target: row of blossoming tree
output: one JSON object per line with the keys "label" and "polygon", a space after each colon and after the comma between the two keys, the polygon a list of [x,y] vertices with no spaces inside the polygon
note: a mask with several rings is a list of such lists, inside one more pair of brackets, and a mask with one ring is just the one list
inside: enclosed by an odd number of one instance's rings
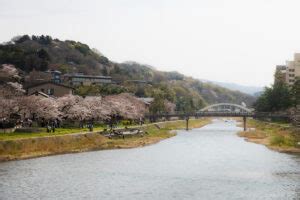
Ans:
{"label": "row of blossoming tree", "polygon": [[93,120],[94,121],[106,121],[116,117],[124,119],[131,119],[131,120],[143,118],[145,113],[147,112],[147,108],[145,104],[130,94],[122,93],[124,94],[114,95],[103,97],[88,97],[84,98],[76,95],[69,95],[58,98],[47,98],[33,95],[29,96],[15,96],[12,98],[0,98],[0,118],[5,119],[9,119],[12,114],[20,115],[24,119],[31,119],[40,120],[42,119],[48,121],[56,119],[64,120],[79,121]]}
{"label": "row of blossoming tree", "polygon": [[0,69],[0,120],[9,120],[12,115],[19,116],[22,120],[29,119],[48,121],[56,119],[62,120],[79,121],[86,121],[90,120],[97,121],[110,121],[114,118],[125,119],[129,119],[131,120],[143,118],[148,111],[147,107],[144,102],[129,94],[125,93],[117,95],[113,95],[102,97],[98,96],[86,97],[84,98],[80,96],[73,95],[69,95],[58,98],[48,98],[34,95],[26,96],[21,84],[17,83],[18,76],[18,72],[12,65],[2,65]]}

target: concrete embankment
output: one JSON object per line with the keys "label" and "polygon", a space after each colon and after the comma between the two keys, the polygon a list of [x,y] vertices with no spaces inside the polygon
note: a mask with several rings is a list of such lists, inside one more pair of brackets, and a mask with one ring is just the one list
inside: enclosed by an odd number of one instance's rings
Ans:
{"label": "concrete embankment", "polygon": [[[82,133],[51,136],[7,140],[0,141],[0,161],[5,161],[37,157],[58,154],[79,152],[95,150],[122,148],[130,148],[148,145],[158,142],[163,139],[171,137],[176,134],[170,130],[174,130],[184,128],[185,121],[174,121],[170,122],[162,122],[155,124],[151,124],[141,127],[147,134],[135,136],[123,139],[110,139],[105,137],[98,132]],[[198,120],[191,121],[191,128],[201,127],[209,123],[210,121],[206,119]]]}

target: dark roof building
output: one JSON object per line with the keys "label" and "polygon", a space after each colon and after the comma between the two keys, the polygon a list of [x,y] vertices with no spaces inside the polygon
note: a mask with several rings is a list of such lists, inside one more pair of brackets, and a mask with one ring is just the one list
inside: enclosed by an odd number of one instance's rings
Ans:
{"label": "dark roof building", "polygon": [[27,87],[27,94],[30,95],[38,93],[36,92],[41,92],[47,95],[51,96],[60,97],[66,95],[73,94],[74,90],[73,88],[68,86],[52,82],[43,82],[45,83],[40,83]]}

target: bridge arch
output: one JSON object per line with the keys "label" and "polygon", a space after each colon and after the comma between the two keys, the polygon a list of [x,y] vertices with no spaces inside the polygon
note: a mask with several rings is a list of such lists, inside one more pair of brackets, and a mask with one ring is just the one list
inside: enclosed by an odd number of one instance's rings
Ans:
{"label": "bridge arch", "polygon": [[220,103],[216,104],[210,105],[200,110],[200,112],[209,111],[229,111],[233,112],[237,110],[240,110],[237,112],[245,112],[249,113],[253,112],[249,109],[241,105],[228,103]]}

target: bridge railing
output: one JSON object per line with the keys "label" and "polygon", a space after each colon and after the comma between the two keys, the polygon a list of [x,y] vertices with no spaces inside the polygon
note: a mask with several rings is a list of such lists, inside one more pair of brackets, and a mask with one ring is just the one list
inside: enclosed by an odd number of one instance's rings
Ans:
{"label": "bridge railing", "polygon": [[241,117],[245,116],[248,117],[252,117],[253,115],[253,113],[247,112],[237,112],[231,111],[233,112],[223,111],[200,111],[198,112],[194,112],[184,113],[180,112],[174,113],[163,113],[153,114],[149,114],[144,117],[149,118],[154,117],[158,118],[163,117],[200,117],[204,116],[227,117],[225,116],[232,117],[236,117],[234,116]]}
{"label": "bridge railing", "polygon": [[271,118],[280,118],[291,119],[292,117],[290,114],[286,113],[280,113],[260,112],[239,112],[231,111],[233,112],[223,111],[200,111],[198,112],[181,113],[183,112],[168,113],[150,114],[149,114],[145,116],[146,118],[153,117],[158,117],[156,118],[163,117],[192,117],[211,116],[217,116],[215,117],[221,116],[222,118],[222,116],[226,117],[226,116],[230,117],[239,116],[244,117],[242,116],[249,117],[253,117],[260,118],[258,117]]}

